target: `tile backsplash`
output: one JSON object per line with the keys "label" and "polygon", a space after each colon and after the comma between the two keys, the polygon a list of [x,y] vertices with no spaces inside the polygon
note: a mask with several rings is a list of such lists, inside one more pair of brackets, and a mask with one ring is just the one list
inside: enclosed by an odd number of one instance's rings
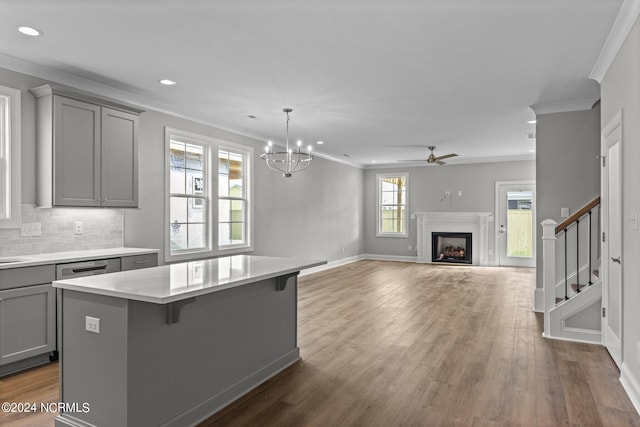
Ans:
{"label": "tile backsplash", "polygon": [[[0,229],[0,257],[13,256],[88,249],[101,249],[123,246],[123,211],[118,209],[82,208],[37,208],[33,205],[22,204],[21,221],[23,225],[41,223],[41,236],[33,237],[22,237],[20,229]],[[81,222],[82,234],[76,234],[76,222]]]}

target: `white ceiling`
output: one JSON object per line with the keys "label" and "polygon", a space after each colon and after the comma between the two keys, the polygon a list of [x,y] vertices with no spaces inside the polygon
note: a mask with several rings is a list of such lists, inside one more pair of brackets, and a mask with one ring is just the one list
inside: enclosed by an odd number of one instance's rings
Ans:
{"label": "white ceiling", "polygon": [[[599,97],[599,84],[589,78],[623,2],[619,0],[341,0],[102,0],[0,0],[0,66],[103,92],[260,139],[284,142],[285,107],[291,107],[290,137],[314,144],[316,152],[363,166],[394,164],[399,160],[427,158],[426,145],[437,145],[436,154],[459,153],[448,164],[497,160],[532,159],[534,144],[525,134],[536,129],[526,121],[536,118],[531,105],[550,111],[572,105],[592,105]],[[44,33],[35,39],[17,33],[18,25],[31,25]],[[168,88],[157,83],[164,77],[179,82]]]}

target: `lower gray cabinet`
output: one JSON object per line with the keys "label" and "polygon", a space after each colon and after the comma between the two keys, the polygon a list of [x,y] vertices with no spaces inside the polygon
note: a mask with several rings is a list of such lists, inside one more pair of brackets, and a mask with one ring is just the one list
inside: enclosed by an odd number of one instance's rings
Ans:
{"label": "lower gray cabinet", "polygon": [[55,292],[51,284],[30,286],[0,291],[0,366],[28,358],[52,352],[55,348],[56,313]]}

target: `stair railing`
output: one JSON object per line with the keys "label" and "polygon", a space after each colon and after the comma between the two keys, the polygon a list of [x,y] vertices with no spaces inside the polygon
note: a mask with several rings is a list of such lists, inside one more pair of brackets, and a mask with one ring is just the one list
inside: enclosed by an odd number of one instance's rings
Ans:
{"label": "stair railing", "polygon": [[[572,295],[577,294],[581,291],[580,276],[580,270],[581,250],[585,249],[580,242],[581,223],[588,223],[588,230],[586,248],[588,259],[588,279],[585,286],[592,285],[594,228],[593,219],[593,213],[598,212],[598,224],[600,216],[600,197],[598,196],[579,210],[559,224],[550,218],[542,221],[543,271],[544,305],[545,317],[545,334],[549,333],[550,322],[549,313],[557,304],[569,299]],[[563,243],[564,249],[561,263],[563,267],[564,296],[558,299],[556,292],[556,287],[558,280],[556,251],[558,242]],[[575,287],[572,294],[569,290],[569,283],[571,275],[575,277]],[[569,265],[570,256],[575,256],[575,273]],[[575,232],[574,239],[569,238],[569,231]],[[599,223],[595,229],[599,231]],[[575,246],[571,247],[574,240]]]}

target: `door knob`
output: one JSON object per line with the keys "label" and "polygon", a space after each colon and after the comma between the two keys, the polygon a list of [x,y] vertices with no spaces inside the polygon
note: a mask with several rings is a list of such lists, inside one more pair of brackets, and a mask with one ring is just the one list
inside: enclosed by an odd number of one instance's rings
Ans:
{"label": "door knob", "polygon": [[621,257],[616,257],[618,258],[611,257],[611,260],[616,263],[621,264]]}
{"label": "door knob", "polygon": [[502,234],[504,234],[506,231],[503,224],[502,226],[501,224],[499,232]]}

